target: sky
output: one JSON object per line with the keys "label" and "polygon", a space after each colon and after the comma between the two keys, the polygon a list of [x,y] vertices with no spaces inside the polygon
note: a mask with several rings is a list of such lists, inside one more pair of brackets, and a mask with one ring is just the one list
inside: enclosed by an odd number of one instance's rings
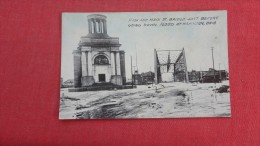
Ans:
{"label": "sky", "polygon": [[[154,71],[154,49],[161,50],[180,50],[184,48],[185,50],[188,71],[195,70],[207,70],[213,66],[212,59],[212,46],[214,49],[214,55],[215,69],[224,69],[228,71],[228,55],[227,32],[227,20],[226,11],[190,11],[185,12],[120,12],[84,13],[62,13],[62,47],[61,76],[64,80],[73,79],[74,70],[73,63],[73,50],[77,49],[81,36],[86,36],[88,33],[88,25],[87,16],[91,14],[101,14],[107,16],[107,32],[110,37],[119,37],[119,42],[121,45],[120,50],[125,50],[126,72],[127,79],[131,77],[131,55],[133,59],[133,67],[137,64],[139,73],[150,71]],[[185,18],[186,21],[189,18],[195,18],[209,18],[205,22],[210,21],[209,17],[217,17],[216,24],[212,25],[202,25],[160,26],[161,21],[164,18],[168,19],[163,22],[176,23],[181,21],[167,21],[171,18]],[[157,26],[142,27],[144,23],[148,24],[156,23]],[[129,24],[141,24],[141,27],[129,27]],[[152,18],[159,18],[160,21],[150,21]],[[138,19],[140,21],[137,22],[130,21],[130,19]],[[148,19],[149,21],[141,22],[140,19]],[[194,20],[189,22],[199,22]],[[216,20],[212,20],[213,23]]]}

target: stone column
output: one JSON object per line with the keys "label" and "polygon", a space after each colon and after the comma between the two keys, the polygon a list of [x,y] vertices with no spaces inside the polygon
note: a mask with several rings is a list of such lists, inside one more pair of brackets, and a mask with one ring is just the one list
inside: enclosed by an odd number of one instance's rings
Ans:
{"label": "stone column", "polygon": [[94,28],[94,25],[95,23],[93,19],[91,19],[91,30],[93,34],[95,30]]}
{"label": "stone column", "polygon": [[111,52],[111,64],[110,62],[111,66],[111,75],[115,75],[115,59],[114,52]]}
{"label": "stone column", "polygon": [[107,34],[107,29],[106,20],[103,20],[103,29],[105,34]]}
{"label": "stone column", "polygon": [[81,60],[82,68],[82,76],[87,76],[88,75],[87,70],[87,59],[86,52],[82,52]]}
{"label": "stone column", "polygon": [[91,21],[89,19],[88,21],[89,33],[92,33],[92,28]]}
{"label": "stone column", "polygon": [[102,29],[101,26],[102,28],[101,21],[101,20],[98,20],[99,32],[100,33],[102,33]]}
{"label": "stone column", "polygon": [[116,72],[117,70],[117,75],[121,75],[121,71],[120,62],[120,53],[118,52],[116,52],[116,69],[117,67]]}
{"label": "stone column", "polygon": [[85,67],[85,72],[81,71],[85,74],[82,76],[81,85],[83,87],[90,86],[94,84],[95,81],[92,75],[92,66],[91,55],[91,51],[87,51],[89,52],[82,52],[86,55],[82,55],[83,57],[83,59],[81,60],[85,60],[85,63],[82,61],[82,65],[83,63],[85,64],[81,66],[83,67],[81,68]]}
{"label": "stone column", "polygon": [[77,88],[77,87],[81,87],[81,82],[82,72],[81,57],[81,51],[77,50],[75,50],[73,51],[74,61],[74,87]]}
{"label": "stone column", "polygon": [[103,28],[103,21],[101,19],[100,23],[101,27],[101,33],[104,33]]}
{"label": "stone column", "polygon": [[125,65],[125,52],[124,51],[120,51],[120,60],[121,74],[123,80],[123,84],[127,83],[126,82],[126,78]]}
{"label": "stone column", "polygon": [[96,29],[97,31],[96,26],[96,22],[93,18],[92,22],[93,20],[94,32],[95,33],[96,33]]}
{"label": "stone column", "polygon": [[123,85],[122,77],[121,74],[120,59],[120,53],[118,50],[115,54],[115,67],[116,71],[115,75],[112,75],[111,78],[111,83],[114,84],[119,85]]}
{"label": "stone column", "polygon": [[92,53],[90,50],[88,53],[88,58],[87,56],[88,60],[88,76],[92,76],[93,69],[92,68]]}

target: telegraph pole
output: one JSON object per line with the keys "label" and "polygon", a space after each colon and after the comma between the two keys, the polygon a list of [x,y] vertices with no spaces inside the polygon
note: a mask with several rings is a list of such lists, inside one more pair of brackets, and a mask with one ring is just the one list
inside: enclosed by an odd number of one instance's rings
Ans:
{"label": "telegraph pole", "polygon": [[187,68],[186,57],[184,48],[183,48],[182,52],[183,54],[183,58],[185,59],[183,59],[185,67],[184,70],[185,68],[185,82],[188,83],[189,83],[188,72]]}
{"label": "telegraph pole", "polygon": [[221,62],[220,64],[219,62],[219,74],[220,82],[222,82],[221,72],[220,67]]}
{"label": "telegraph pole", "polygon": [[132,55],[131,57],[131,74],[132,86],[133,89],[133,74],[132,67],[133,69],[132,64]]}
{"label": "telegraph pole", "polygon": [[214,79],[215,87],[216,85],[215,73],[214,62],[214,47],[210,47],[213,49],[211,49],[212,51],[212,57],[213,67]]}
{"label": "telegraph pole", "polygon": [[154,72],[155,76],[154,80],[155,84],[158,84],[157,71],[157,53],[155,48],[154,51]]}
{"label": "telegraph pole", "polygon": [[133,74],[133,84],[136,85],[136,79],[135,81],[136,77],[136,66],[133,66],[133,71],[134,69]]}
{"label": "telegraph pole", "polygon": [[136,54],[136,68],[138,74],[138,69],[137,56],[137,51]]}

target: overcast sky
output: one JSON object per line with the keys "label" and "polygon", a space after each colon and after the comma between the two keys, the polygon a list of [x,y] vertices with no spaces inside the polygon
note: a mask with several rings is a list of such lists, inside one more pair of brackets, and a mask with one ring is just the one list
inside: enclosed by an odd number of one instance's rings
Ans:
{"label": "overcast sky", "polygon": [[[133,64],[136,65],[136,55],[137,53],[137,58],[139,73],[143,72],[152,71],[154,70],[154,49],[169,50],[173,49],[177,50],[185,48],[188,71],[195,70],[207,70],[212,67],[211,47],[214,47],[215,68],[228,70],[228,59],[227,36],[227,24],[226,11],[199,11],[197,12],[143,12],[135,13],[131,12],[127,13],[63,13],[62,18],[62,57],[61,76],[65,79],[73,79],[73,56],[72,52],[77,48],[81,36],[86,36],[88,33],[88,25],[87,16],[90,14],[101,14],[107,16],[107,32],[110,37],[119,37],[119,43],[123,45],[119,49],[125,51],[126,71],[127,78],[131,77],[130,56],[133,56]],[[169,26],[145,27],[129,27],[128,25],[133,23],[136,24],[140,22],[129,22],[130,17],[138,19],[145,18],[149,19],[154,18],[179,18],[198,17],[209,17],[218,16],[217,23],[214,25],[202,25]],[[160,24],[160,21],[155,23]]]}

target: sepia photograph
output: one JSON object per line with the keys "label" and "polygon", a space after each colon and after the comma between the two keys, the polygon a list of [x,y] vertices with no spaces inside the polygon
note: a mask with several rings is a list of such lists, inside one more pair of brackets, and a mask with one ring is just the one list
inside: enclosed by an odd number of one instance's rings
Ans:
{"label": "sepia photograph", "polygon": [[229,77],[227,27],[227,11],[223,10],[216,11],[194,11],[162,12],[120,12],[62,13],[62,38],[61,61],[60,98],[59,119],[125,119],[148,118],[185,118],[208,117],[231,117],[231,111]]}

